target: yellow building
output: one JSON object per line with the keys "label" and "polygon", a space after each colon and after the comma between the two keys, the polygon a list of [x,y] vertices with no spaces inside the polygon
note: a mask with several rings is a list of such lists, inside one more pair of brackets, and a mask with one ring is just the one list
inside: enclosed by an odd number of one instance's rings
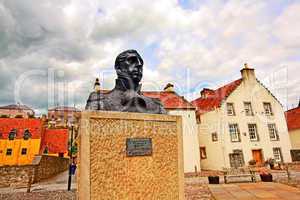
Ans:
{"label": "yellow building", "polygon": [[43,130],[42,121],[38,119],[32,119],[10,118],[0,118],[0,166],[7,165],[20,165],[31,164],[33,159],[35,155],[39,154],[41,141],[41,137]]}

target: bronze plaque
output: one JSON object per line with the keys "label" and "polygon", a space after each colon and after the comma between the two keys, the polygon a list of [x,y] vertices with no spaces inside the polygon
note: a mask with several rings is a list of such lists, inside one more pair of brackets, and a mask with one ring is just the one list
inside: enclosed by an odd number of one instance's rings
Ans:
{"label": "bronze plaque", "polygon": [[135,156],[148,156],[152,155],[152,139],[150,138],[127,138],[126,141],[126,155],[130,157]]}

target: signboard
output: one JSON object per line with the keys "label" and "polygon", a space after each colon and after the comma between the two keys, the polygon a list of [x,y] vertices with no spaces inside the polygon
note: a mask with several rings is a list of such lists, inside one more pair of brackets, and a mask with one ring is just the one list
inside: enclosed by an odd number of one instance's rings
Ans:
{"label": "signboard", "polygon": [[126,141],[126,154],[128,157],[137,156],[148,156],[152,155],[152,139],[150,138],[127,138]]}

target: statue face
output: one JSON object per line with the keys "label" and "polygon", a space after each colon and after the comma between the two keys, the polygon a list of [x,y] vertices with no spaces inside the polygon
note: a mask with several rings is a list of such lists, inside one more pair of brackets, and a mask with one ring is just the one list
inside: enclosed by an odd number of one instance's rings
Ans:
{"label": "statue face", "polygon": [[137,53],[133,52],[127,52],[126,55],[122,61],[122,62],[119,63],[119,66],[117,70],[118,75],[120,76],[120,75],[124,77],[124,76],[131,79],[132,80],[136,83],[140,82],[142,78],[143,70],[143,61],[139,55]]}

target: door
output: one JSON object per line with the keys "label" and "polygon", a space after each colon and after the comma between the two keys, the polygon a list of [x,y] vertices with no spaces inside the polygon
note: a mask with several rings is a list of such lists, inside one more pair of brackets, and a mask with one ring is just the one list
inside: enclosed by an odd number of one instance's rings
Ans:
{"label": "door", "polygon": [[258,150],[252,150],[253,159],[257,162],[255,163],[259,165],[263,163],[262,150],[260,149]]}
{"label": "door", "polygon": [[243,167],[245,163],[244,164],[244,159],[243,154],[241,150],[234,150],[233,153],[229,154],[230,162],[230,166],[234,168]]}

